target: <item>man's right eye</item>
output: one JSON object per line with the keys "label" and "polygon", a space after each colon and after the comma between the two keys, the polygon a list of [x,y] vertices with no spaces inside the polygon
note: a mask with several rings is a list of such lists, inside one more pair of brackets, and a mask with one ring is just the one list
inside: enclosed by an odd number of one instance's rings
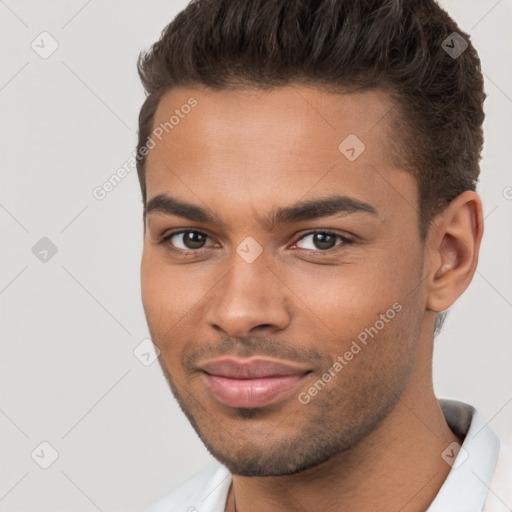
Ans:
{"label": "man's right eye", "polygon": [[191,252],[198,251],[205,248],[204,245],[209,237],[208,235],[202,232],[193,230],[181,230],[166,234],[162,239],[160,243],[168,245],[171,249],[179,251]]}

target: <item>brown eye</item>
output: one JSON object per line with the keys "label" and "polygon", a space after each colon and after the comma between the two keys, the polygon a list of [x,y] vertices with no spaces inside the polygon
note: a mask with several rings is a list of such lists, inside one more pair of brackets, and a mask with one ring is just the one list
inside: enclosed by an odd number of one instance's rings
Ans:
{"label": "brown eye", "polygon": [[[351,241],[342,236],[334,233],[320,231],[318,232],[310,232],[301,237],[297,243],[297,245],[300,249],[326,251],[335,247],[347,243]],[[299,247],[299,241],[303,245]]]}
{"label": "brown eye", "polygon": [[166,236],[162,241],[168,243],[174,247],[179,250],[193,250],[202,249],[204,246],[208,237],[209,236],[205,234],[197,231],[188,230],[172,233]]}

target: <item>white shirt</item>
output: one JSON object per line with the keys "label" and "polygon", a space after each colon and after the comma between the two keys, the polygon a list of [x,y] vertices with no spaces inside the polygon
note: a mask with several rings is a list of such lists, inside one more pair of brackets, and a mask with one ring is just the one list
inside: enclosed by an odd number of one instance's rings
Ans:
{"label": "white shirt", "polygon": [[[512,512],[512,446],[500,446],[500,441],[476,410],[471,406],[457,401],[440,399],[440,403],[447,422],[453,432],[460,438],[464,439],[462,446],[456,455],[457,446],[445,449],[443,458],[452,468],[441,488],[426,512]],[[216,461],[214,461],[186,481],[165,497],[144,511],[147,512],[224,512],[228,493],[232,482],[232,476],[227,468]]]}

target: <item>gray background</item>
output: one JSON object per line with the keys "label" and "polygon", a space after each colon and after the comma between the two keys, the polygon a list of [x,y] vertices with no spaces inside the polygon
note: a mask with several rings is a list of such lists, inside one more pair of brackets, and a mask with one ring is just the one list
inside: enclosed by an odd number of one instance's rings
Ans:
{"label": "gray background", "polygon": [[[142,245],[141,198],[135,169],[101,201],[91,193],[128,160],[135,148],[138,112],[144,98],[135,67],[137,54],[157,39],[162,29],[187,2],[181,1],[64,1],[56,2],[0,0],[0,105],[3,128],[0,143],[1,166],[0,217],[3,246],[0,273],[0,299],[2,334],[0,410],[1,445],[0,502],[1,511],[129,511],[142,510],[207,463],[211,458],[174,402],[157,363],[147,366],[134,356],[133,350],[149,336],[140,299],[139,266]],[[512,46],[511,41],[512,5],[510,0],[447,0],[442,3],[472,39],[481,56],[486,83],[486,140],[479,191],[483,197],[486,226],[480,263],[471,287],[452,309],[443,332],[435,344],[435,387],[439,396],[461,399],[476,406],[502,438],[512,426],[512,343],[512,278],[511,255],[512,175],[510,171],[512,131]],[[51,50],[51,39],[39,35],[46,30],[60,46],[45,60],[31,46],[33,40],[41,52]],[[48,470],[39,466],[51,462],[52,450],[39,444],[46,440],[59,454]],[[46,236],[58,250],[53,256],[47,241],[38,242]]]}

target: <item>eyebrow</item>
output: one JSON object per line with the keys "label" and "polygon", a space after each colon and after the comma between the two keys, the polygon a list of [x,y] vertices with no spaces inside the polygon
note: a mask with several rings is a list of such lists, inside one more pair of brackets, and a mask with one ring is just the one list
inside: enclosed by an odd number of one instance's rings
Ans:
{"label": "eyebrow", "polygon": [[[317,219],[338,214],[348,214],[363,213],[378,217],[378,212],[373,206],[360,200],[343,195],[332,195],[327,197],[299,202],[290,206],[276,208],[266,219],[260,220],[260,224],[270,230],[277,225]],[[148,201],[144,211],[144,216],[154,212],[158,212],[181,217],[194,222],[207,223],[216,223],[225,227],[225,223],[210,209],[191,204],[165,194],[159,194]]]}

